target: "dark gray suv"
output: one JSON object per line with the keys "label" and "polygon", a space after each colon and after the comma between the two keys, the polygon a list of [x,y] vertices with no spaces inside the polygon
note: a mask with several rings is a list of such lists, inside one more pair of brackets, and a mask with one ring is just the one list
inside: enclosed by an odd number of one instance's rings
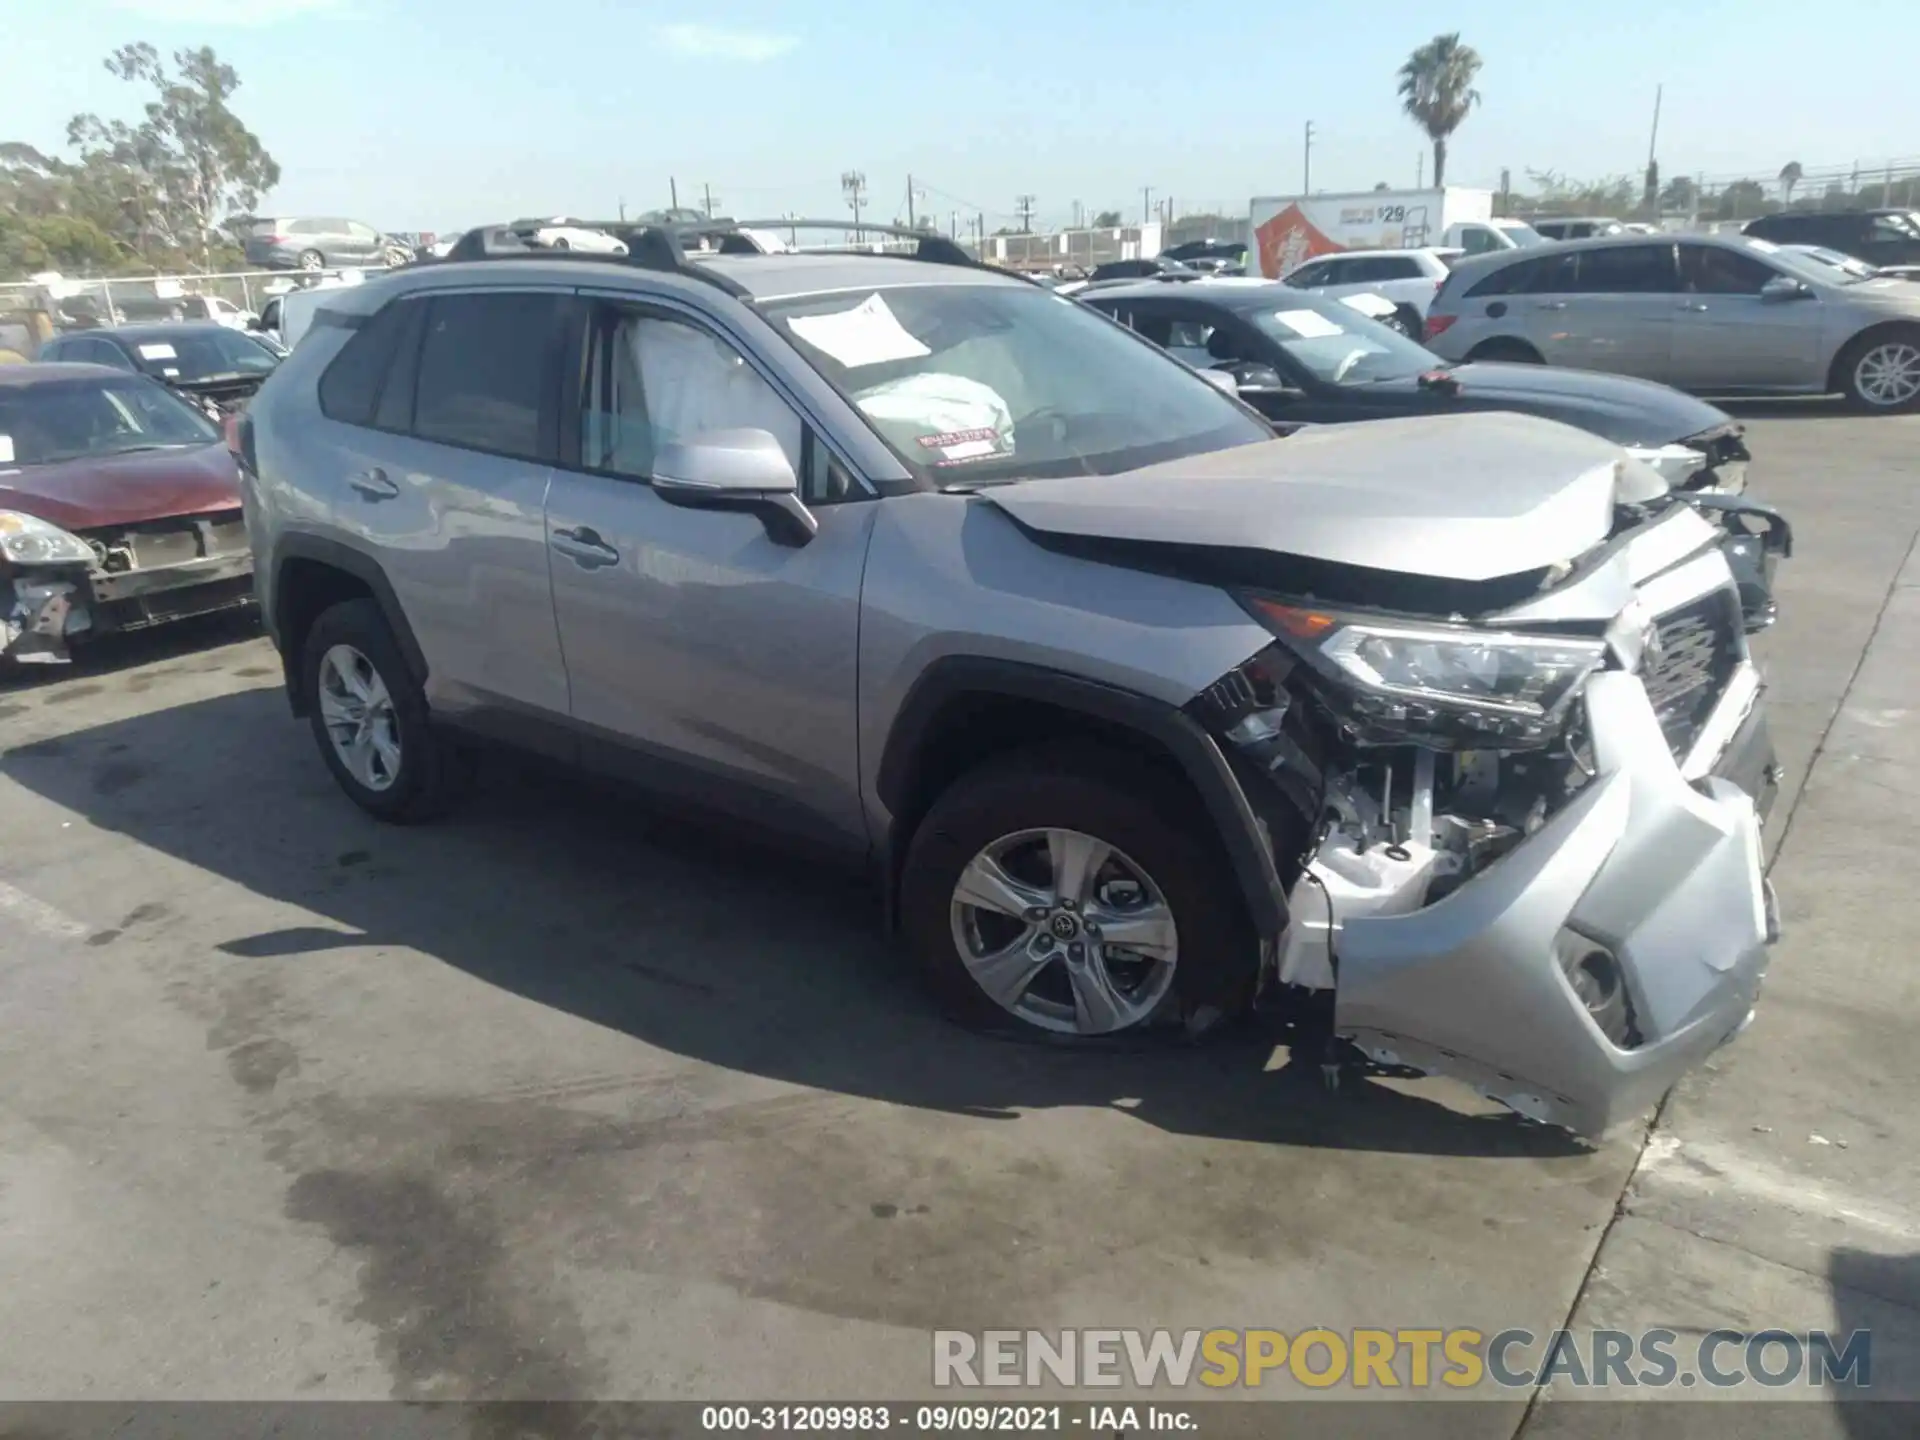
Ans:
{"label": "dark gray suv", "polygon": [[238,427],[247,522],[292,704],[347,796],[383,819],[419,821],[453,801],[487,743],[532,747],[869,869],[932,990],[961,1019],[1074,1040],[1208,1028],[1265,992],[1298,1007],[1310,1048],[1454,1074],[1527,1115],[1593,1133],[1640,1111],[1747,1022],[1774,929],[1758,830],[1775,785],[1762,696],[1719,523],[1612,443],[1529,416],[1467,415],[1275,434],[1251,409],[1111,320],[924,237],[913,255],[686,255],[671,231],[644,231],[624,263],[548,256],[419,266],[335,293]]}
{"label": "dark gray suv", "polygon": [[401,265],[413,258],[412,248],[363,222],[337,217],[289,217],[256,219],[242,242],[246,263],[270,269],[318,270],[343,267]]}

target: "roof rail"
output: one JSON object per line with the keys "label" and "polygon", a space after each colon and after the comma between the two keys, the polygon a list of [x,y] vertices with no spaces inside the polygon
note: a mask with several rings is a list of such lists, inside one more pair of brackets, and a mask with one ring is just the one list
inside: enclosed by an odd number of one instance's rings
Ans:
{"label": "roof rail", "polygon": [[465,233],[444,258],[444,262],[539,258],[621,263],[651,270],[681,274],[702,281],[744,300],[752,293],[734,279],[698,262],[688,253],[687,240],[703,242],[694,254],[765,254],[745,232],[809,229],[880,235],[917,242],[912,252],[878,251],[876,255],[1011,274],[975,258],[953,240],[936,232],[908,227],[831,219],[781,218],[755,220],[714,219],[696,223],[644,223],[569,219],[570,226],[599,231],[622,241],[628,249],[624,257],[538,244],[534,236],[549,222],[523,221],[508,225],[479,226]]}

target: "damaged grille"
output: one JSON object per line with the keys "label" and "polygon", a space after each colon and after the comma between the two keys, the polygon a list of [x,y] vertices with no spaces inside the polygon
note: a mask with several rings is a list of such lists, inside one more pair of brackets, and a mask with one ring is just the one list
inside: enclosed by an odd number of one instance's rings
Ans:
{"label": "damaged grille", "polygon": [[1731,591],[1715,592],[1658,618],[1655,625],[1657,645],[1643,660],[1639,674],[1675,758],[1685,757],[1739,663],[1742,627],[1738,603]]}
{"label": "damaged grille", "polygon": [[241,509],[81,531],[80,535],[94,551],[99,568],[110,575],[172,566],[206,558],[240,553],[248,548],[248,541]]}

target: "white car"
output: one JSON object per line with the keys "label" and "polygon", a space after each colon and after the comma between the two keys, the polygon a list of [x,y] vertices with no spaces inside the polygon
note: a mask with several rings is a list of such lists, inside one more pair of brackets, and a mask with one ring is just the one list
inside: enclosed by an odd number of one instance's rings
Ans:
{"label": "white car", "polygon": [[1313,258],[1280,278],[1292,288],[1316,291],[1338,299],[1361,294],[1376,294],[1392,302],[1394,315],[1385,322],[1417,340],[1423,334],[1426,311],[1450,273],[1449,261],[1464,253],[1458,249],[1431,247],[1416,249],[1349,251]]}
{"label": "white car", "polygon": [[[532,230],[532,240],[538,245],[557,250],[568,250],[622,256],[628,252],[624,242],[602,231],[561,216],[537,223],[539,228]],[[520,229],[529,222],[516,222],[515,229]]]}

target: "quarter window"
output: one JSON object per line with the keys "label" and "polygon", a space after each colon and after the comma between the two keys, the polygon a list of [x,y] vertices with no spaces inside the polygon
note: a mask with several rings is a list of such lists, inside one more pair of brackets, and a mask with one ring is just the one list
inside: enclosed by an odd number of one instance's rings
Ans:
{"label": "quarter window", "polygon": [[319,407],[328,418],[351,425],[364,426],[371,425],[384,378],[392,360],[397,332],[403,327],[402,311],[411,308],[399,303],[387,305],[373,315],[353,333],[322,374],[317,387]]}
{"label": "quarter window", "polygon": [[543,439],[541,419],[552,370],[549,365],[561,297],[542,293],[478,293],[434,297],[420,351],[413,431],[420,438],[532,460],[548,459],[551,448]]}

